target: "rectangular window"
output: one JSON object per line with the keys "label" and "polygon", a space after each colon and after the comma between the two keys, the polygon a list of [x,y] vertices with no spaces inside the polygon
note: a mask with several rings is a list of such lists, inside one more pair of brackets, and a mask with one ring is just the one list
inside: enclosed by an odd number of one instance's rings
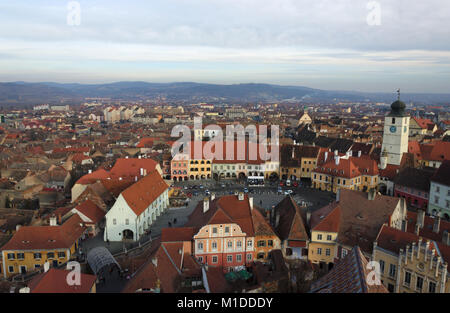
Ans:
{"label": "rectangular window", "polygon": [[217,242],[212,242],[212,248],[213,250],[217,250]]}
{"label": "rectangular window", "polygon": [[241,241],[237,241],[236,246],[237,244],[237,248],[242,248],[242,242]]}
{"label": "rectangular window", "polygon": [[213,234],[217,234],[217,229],[215,226],[213,229]]}
{"label": "rectangular window", "polygon": [[409,272],[405,272],[404,284],[408,286],[410,285],[411,281],[411,273]]}
{"label": "rectangular window", "polygon": [[227,258],[227,262],[230,263],[233,261],[233,256],[232,255],[228,255]]}
{"label": "rectangular window", "polygon": [[318,234],[317,236],[317,240],[322,240],[322,234]]}
{"label": "rectangular window", "polygon": [[260,247],[265,247],[265,241],[264,240],[260,240],[260,242],[259,240],[257,246]]}
{"label": "rectangular window", "polygon": [[8,266],[8,272],[10,273],[14,273],[14,267],[12,266]]}
{"label": "rectangular window", "polygon": [[436,291],[436,283],[430,281],[429,283],[429,287],[428,292],[431,293],[435,293]]}
{"label": "rectangular window", "polygon": [[54,253],[53,252],[49,252],[48,254],[47,252],[47,258],[50,258],[48,259],[53,258],[54,258]]}
{"label": "rectangular window", "polygon": [[58,252],[58,258],[65,258],[66,257],[66,253],[64,252]]}
{"label": "rectangular window", "polygon": [[24,253],[17,253],[17,259],[20,260],[24,260]]}
{"label": "rectangular window", "polygon": [[317,254],[320,255],[321,255],[322,249],[323,248],[318,248],[317,250]]}
{"label": "rectangular window", "polygon": [[129,219],[126,219],[125,222],[126,225],[129,225]]}
{"label": "rectangular window", "polygon": [[390,264],[389,271],[389,276],[393,278],[395,278],[396,270],[396,266],[394,264]]}
{"label": "rectangular window", "polygon": [[252,254],[247,254],[247,261],[251,261],[252,259]]}
{"label": "rectangular window", "polygon": [[247,243],[247,245],[248,247],[252,247],[252,242],[250,239]]}
{"label": "rectangular window", "polygon": [[380,268],[381,275],[382,274],[384,274],[385,262],[383,260],[379,260]]}
{"label": "rectangular window", "polygon": [[227,245],[229,247],[227,248],[232,248],[233,246],[233,245],[232,241],[228,241]]}
{"label": "rectangular window", "polygon": [[327,235],[327,240],[330,241],[332,240],[332,236],[331,235]]}
{"label": "rectangular window", "polygon": [[347,255],[348,251],[346,249],[342,249],[342,257],[345,257]]}
{"label": "rectangular window", "polygon": [[238,262],[242,262],[242,255],[238,254],[237,256],[236,254],[236,261]]}
{"label": "rectangular window", "polygon": [[116,219],[114,217],[113,221],[113,225],[116,225]]}
{"label": "rectangular window", "polygon": [[421,291],[423,287],[423,278],[421,277],[417,277],[416,284],[416,289],[417,291]]}
{"label": "rectangular window", "polygon": [[40,253],[34,253],[34,259],[38,259],[37,260],[42,258],[42,254]]}
{"label": "rectangular window", "polygon": [[268,247],[273,247],[273,240],[268,240]]}
{"label": "rectangular window", "polygon": [[213,256],[212,259],[212,263],[217,263],[218,259],[218,257],[217,256]]}
{"label": "rectangular window", "polygon": [[330,256],[330,250],[328,247],[326,250],[326,256]]}
{"label": "rectangular window", "polygon": [[41,267],[41,265],[40,264],[36,264],[34,265],[35,269],[37,269]]}
{"label": "rectangular window", "polygon": [[203,243],[201,242],[199,243],[198,244],[198,248],[199,250],[203,250]]}
{"label": "rectangular window", "polygon": [[230,231],[230,227],[226,226],[228,227],[225,227],[225,233],[229,233]]}
{"label": "rectangular window", "polygon": [[14,260],[15,258],[15,254],[13,253],[8,253],[7,256],[8,260]]}

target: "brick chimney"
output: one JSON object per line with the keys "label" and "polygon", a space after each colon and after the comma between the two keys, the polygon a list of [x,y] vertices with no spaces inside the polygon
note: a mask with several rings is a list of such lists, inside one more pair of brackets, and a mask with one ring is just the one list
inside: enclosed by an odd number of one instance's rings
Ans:
{"label": "brick chimney", "polygon": [[249,197],[249,205],[251,210],[253,210],[253,206],[254,208],[253,203],[253,197]]}

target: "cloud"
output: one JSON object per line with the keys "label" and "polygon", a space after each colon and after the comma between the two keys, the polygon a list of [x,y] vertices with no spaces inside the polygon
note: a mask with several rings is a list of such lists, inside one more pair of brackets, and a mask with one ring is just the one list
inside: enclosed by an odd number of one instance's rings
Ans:
{"label": "cloud", "polygon": [[[355,77],[363,71],[389,74],[395,72],[405,76],[409,73],[419,75],[436,73],[436,78],[430,84],[440,82],[448,72],[450,44],[450,2],[437,0],[379,0],[381,7],[381,26],[369,26],[366,21],[369,12],[366,0],[155,0],[151,1],[137,0],[120,1],[104,0],[81,0],[81,25],[73,28],[67,25],[67,1],[55,0],[23,1],[0,3],[0,64],[4,72],[29,68],[30,75],[48,70],[63,74],[87,71],[98,77],[118,76],[135,77],[129,71],[137,68],[158,69],[160,75],[175,80],[181,75],[176,66],[184,68],[183,77],[199,78],[206,77],[226,80],[233,75],[228,70],[233,68],[235,79],[251,79],[251,75],[273,75],[273,80],[285,81],[287,76],[293,84],[299,83],[290,70],[303,75],[307,73],[322,73],[317,77],[337,79],[340,73],[355,73]],[[359,77],[354,83],[361,84]],[[83,64],[90,64],[84,70]]]}

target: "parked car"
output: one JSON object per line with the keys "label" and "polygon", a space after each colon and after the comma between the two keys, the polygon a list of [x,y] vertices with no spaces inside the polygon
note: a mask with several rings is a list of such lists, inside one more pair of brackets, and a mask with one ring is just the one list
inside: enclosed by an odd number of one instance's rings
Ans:
{"label": "parked car", "polygon": [[299,185],[299,183],[297,182],[293,182],[292,186],[293,184],[293,187],[298,187]]}
{"label": "parked car", "polygon": [[286,180],[286,186],[290,187],[291,186],[291,182],[288,178],[288,180]]}
{"label": "parked car", "polygon": [[284,186],[284,182],[282,180],[279,185],[280,186]]}

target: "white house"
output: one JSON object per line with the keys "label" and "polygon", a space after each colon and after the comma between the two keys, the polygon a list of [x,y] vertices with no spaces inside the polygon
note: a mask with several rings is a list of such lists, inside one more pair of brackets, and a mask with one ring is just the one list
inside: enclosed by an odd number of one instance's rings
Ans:
{"label": "white house", "polygon": [[445,218],[446,220],[450,220],[450,161],[446,159],[441,165],[435,174],[431,179],[429,198],[428,213],[434,216],[439,216]]}
{"label": "white house", "polygon": [[120,194],[113,206],[106,215],[106,225],[104,235],[104,240],[115,241],[130,240],[137,241],[149,228],[160,214],[167,209],[169,204],[168,187],[157,170],[155,170],[150,173],[129,187]]}

